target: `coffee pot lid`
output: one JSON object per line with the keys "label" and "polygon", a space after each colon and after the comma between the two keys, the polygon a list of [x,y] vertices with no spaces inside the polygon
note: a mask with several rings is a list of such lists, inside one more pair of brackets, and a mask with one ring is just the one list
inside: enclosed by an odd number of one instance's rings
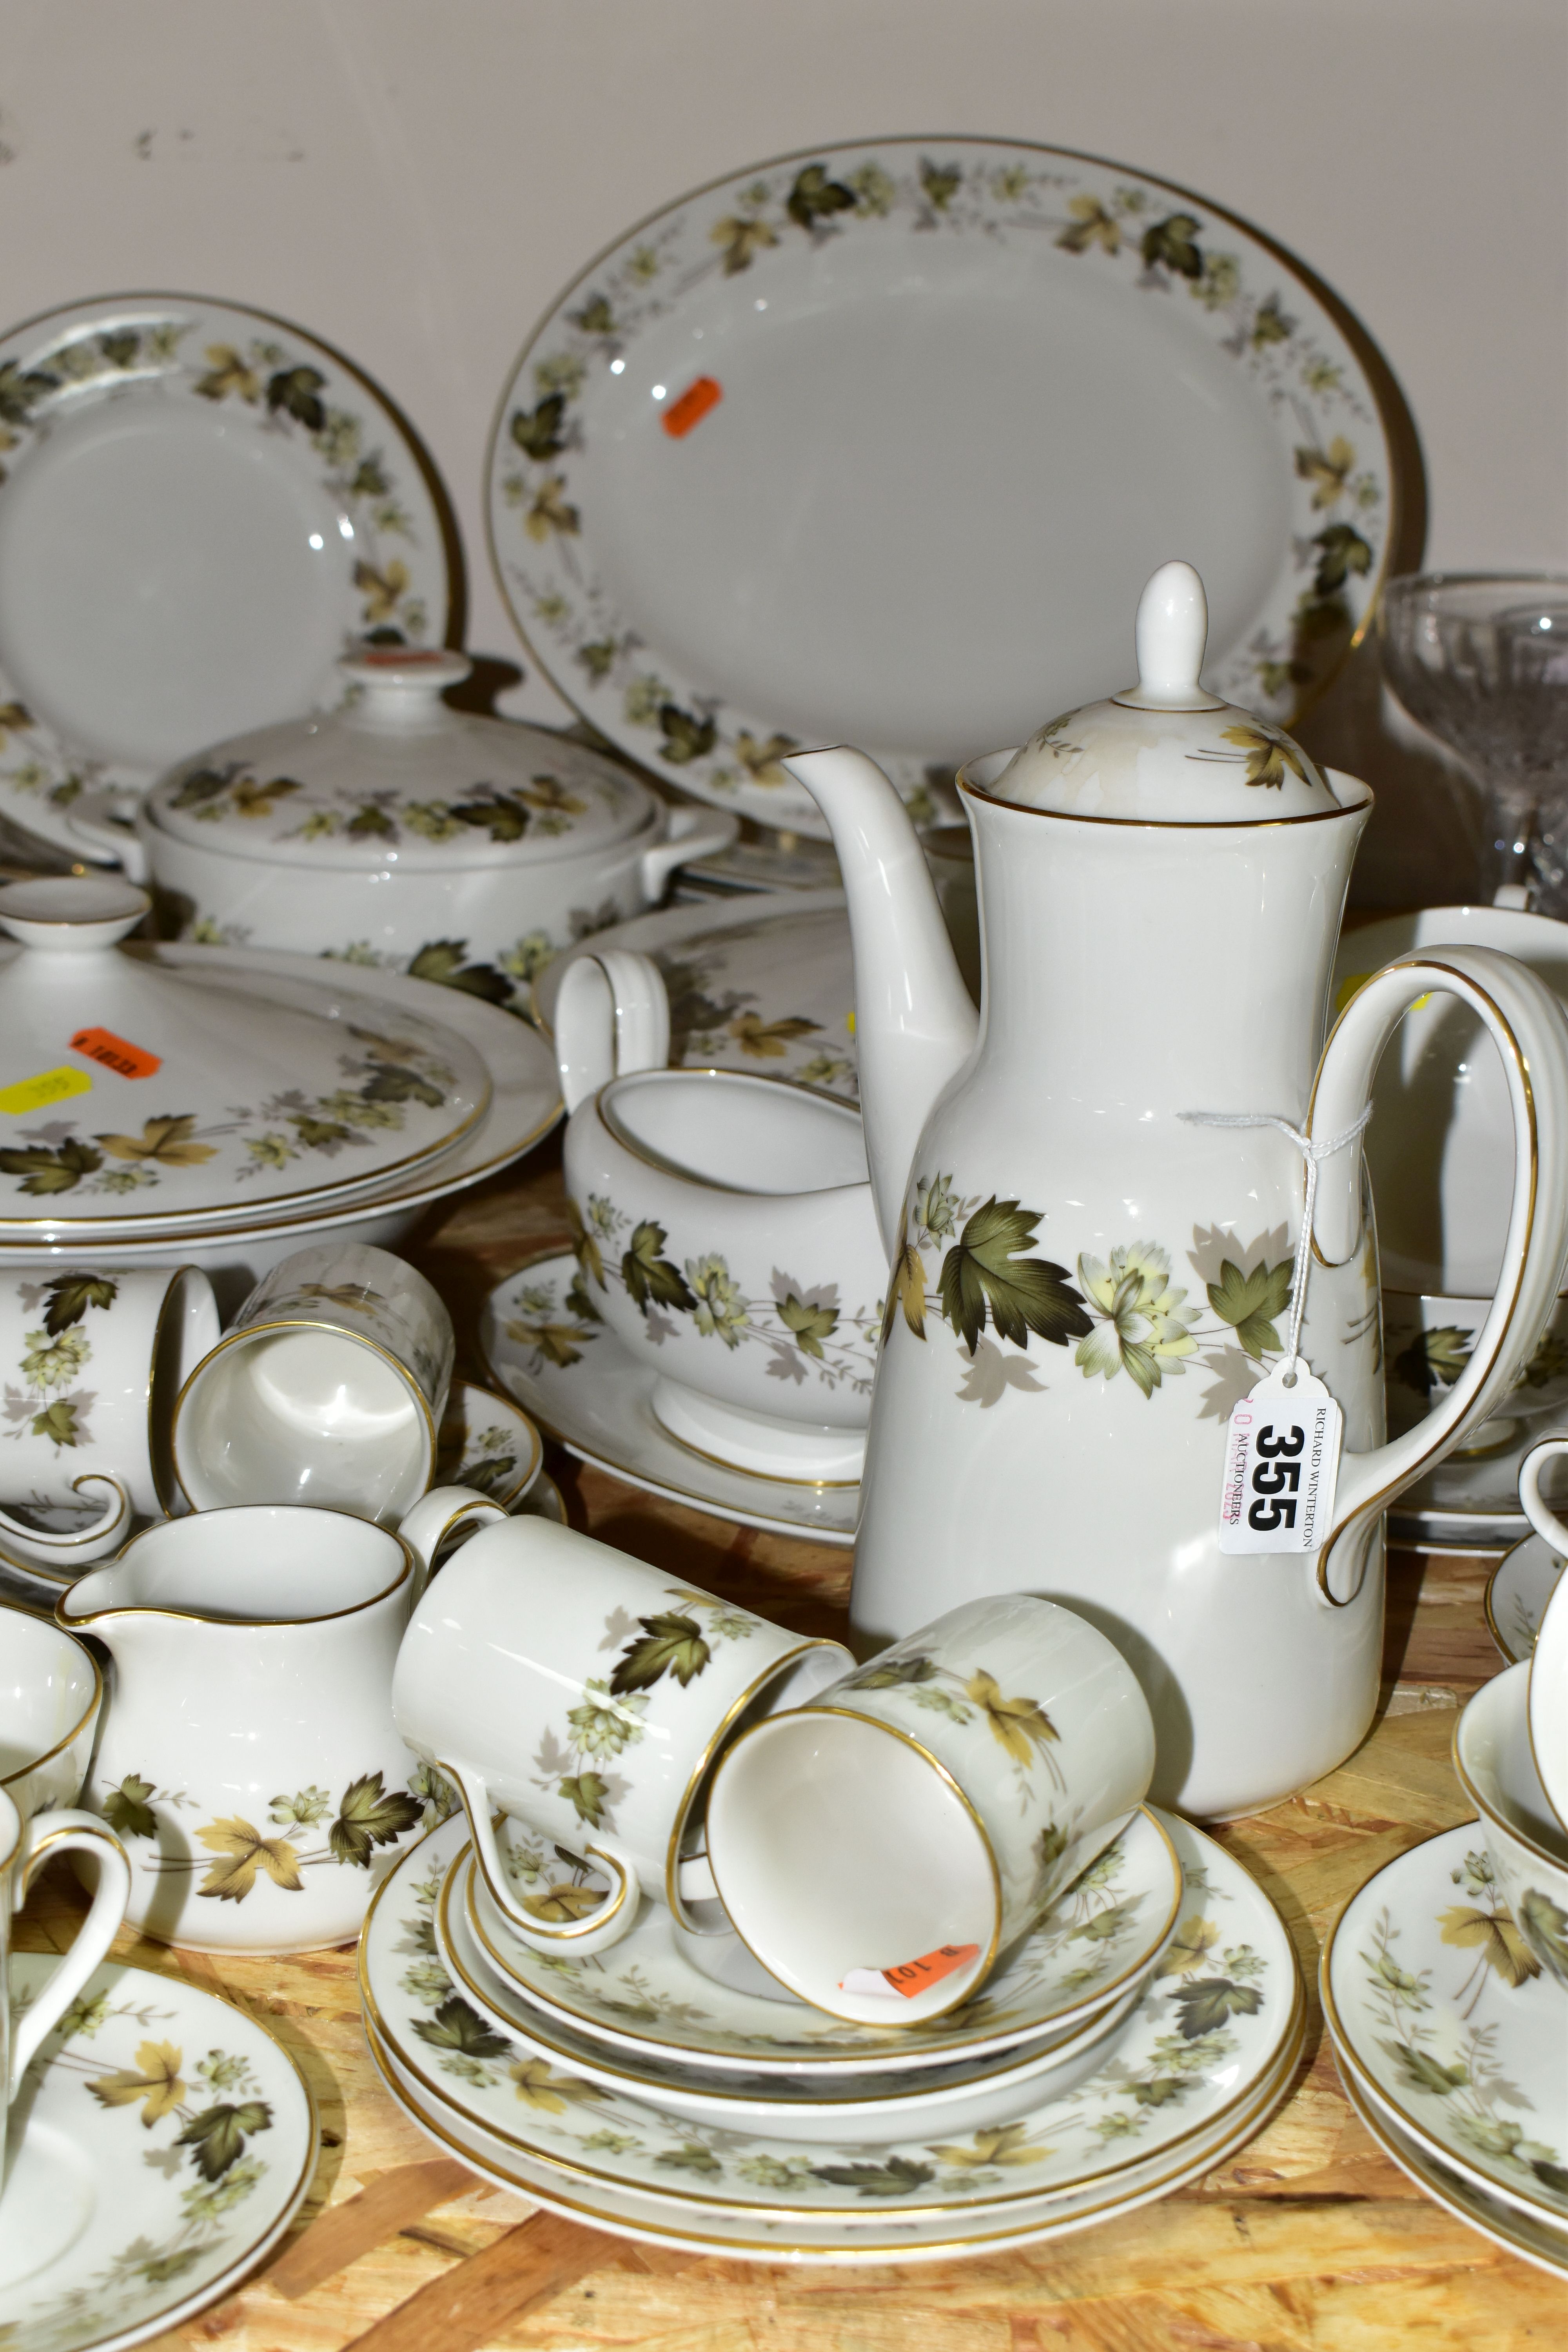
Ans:
{"label": "coffee pot lid", "polygon": [[1258,716],[1207,693],[1199,681],[1209,619],[1200,574],[1185,562],[1169,562],[1156,570],[1142,593],[1135,624],[1138,683],[1113,697],[1068,712],[1038,730],[983,789],[990,798],[1039,810],[1114,821],[1199,824],[1254,823],[1328,813],[1341,804],[1321,770],[1290,737]]}

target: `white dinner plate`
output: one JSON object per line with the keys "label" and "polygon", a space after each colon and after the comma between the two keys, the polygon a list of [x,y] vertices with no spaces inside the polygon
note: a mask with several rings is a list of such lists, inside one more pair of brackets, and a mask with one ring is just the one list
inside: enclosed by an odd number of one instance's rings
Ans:
{"label": "white dinner plate", "polygon": [[775,826],[825,834],[815,802],[778,764],[791,746],[852,741],[880,758],[921,817],[939,816],[957,761],[1020,740],[1054,714],[1126,684],[1133,664],[1126,618],[1154,566],[1178,553],[1204,572],[1211,618],[1207,679],[1215,691],[1285,722],[1329,679],[1366,627],[1384,570],[1417,560],[1423,489],[1415,431],[1386,365],[1355,319],[1306,268],[1236,215],[1140,171],[1047,147],[988,139],[898,139],[827,147],[756,165],[686,196],[635,226],[576,278],[531,333],[503,392],[488,460],[488,513],[498,574],[521,634],[560,692],[610,740],[683,787]]}
{"label": "white dinner plate", "polygon": [[438,644],[461,632],[465,593],[455,520],[433,465],[405,417],[347,359],[295,326],[238,305],[171,294],[121,294],[47,312],[0,336],[0,814],[80,856],[64,814],[89,783],[142,788],[171,763],[212,743],[340,698],[334,661],[356,637]]}
{"label": "white dinner plate", "polygon": [[1026,2094],[1016,2118],[961,2143],[913,2141],[890,2147],[774,2140],[740,2127],[720,2129],[668,2116],[652,2098],[627,2099],[545,2063],[488,2026],[455,1990],[433,1950],[433,1914],[445,1870],[467,1832],[460,1820],[435,1831],[384,1879],[366,1916],[359,1965],[367,2030],[426,2111],[474,2126],[592,2213],[626,2196],[677,2234],[698,2242],[728,2222],[784,2258],[838,2251],[892,2254],[1048,2230],[1054,2210],[1111,2210],[1137,2193],[1131,2184],[1198,2155],[1206,2167],[1226,2126],[1254,2129],[1286,2086],[1300,2042],[1303,2010],[1293,1949],[1267,1896],[1233,1859],[1187,1823],[1166,1816],[1187,1885],[1203,1897],[1193,1945],[1149,1987],[1106,2065],[1061,2098],[1030,2106]]}
{"label": "white dinner plate", "polygon": [[661,971],[670,1000],[670,1066],[731,1069],[811,1085],[853,1103],[858,1100],[853,956],[845,895],[837,888],[674,906],[591,935],[551,961],[531,986],[534,1017],[546,1036],[552,1036],[554,1008],[562,979],[572,961],[611,946],[637,950],[650,956]]}

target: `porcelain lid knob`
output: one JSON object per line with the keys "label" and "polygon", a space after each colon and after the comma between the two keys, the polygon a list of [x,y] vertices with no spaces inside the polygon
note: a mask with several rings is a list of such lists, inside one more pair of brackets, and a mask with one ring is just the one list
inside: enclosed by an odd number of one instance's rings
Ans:
{"label": "porcelain lid knob", "polygon": [[1203,583],[1196,570],[1185,562],[1171,561],[1159,567],[1143,587],[1135,619],[1135,645],[1139,673],[1138,686],[1113,698],[1126,707],[1153,709],[1213,709],[1224,707],[1217,698],[1208,695],[1198,682],[1208,633],[1208,609]]}
{"label": "porcelain lid knob", "polygon": [[437,729],[450,722],[441,695],[470,676],[472,664],[462,655],[445,649],[363,646],[339,661],[340,673],[359,691],[358,702],[343,714],[349,726],[403,732]]}

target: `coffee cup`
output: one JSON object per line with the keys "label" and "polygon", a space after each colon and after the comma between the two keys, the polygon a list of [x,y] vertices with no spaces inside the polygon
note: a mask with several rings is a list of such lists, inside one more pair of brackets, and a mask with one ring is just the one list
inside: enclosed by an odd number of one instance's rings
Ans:
{"label": "coffee cup", "polygon": [[[1383,1294],[1385,1390],[1390,1433],[1400,1436],[1415,1426],[1462,1375],[1493,1303],[1492,1297],[1403,1293],[1385,1288]],[[1453,1462],[1484,1460],[1512,1451],[1544,1423],[1559,1418],[1568,1405],[1568,1301],[1559,1297],[1555,1313],[1499,1409],[1448,1457]]]}
{"label": "coffee cup", "polygon": [[[460,1791],[486,1890],[512,1933],[535,1950],[585,1956],[615,1943],[632,1927],[643,1897],[667,1904],[679,1923],[700,1932],[728,1933],[699,1843],[709,1779],[720,1748],[745,1722],[811,1696],[841,1675],[850,1656],[837,1643],[798,1635],[592,1539],[547,1520],[528,1517],[483,1527],[449,1562],[414,1612],[398,1654],[392,1711],[404,1741]],[[591,1906],[519,1896],[500,1853],[491,1816],[498,1808],[529,1831],[578,1857],[608,1884],[608,1895]]]}
{"label": "coffee cup", "polygon": [[362,1244],[328,1242],[287,1256],[257,1284],[232,1328],[193,1370],[180,1393],[174,1415],[173,1456],[179,1486],[195,1510],[258,1504],[303,1504],[351,1512],[394,1526],[432,1483],[438,1430],[450,1384],[455,1343],[449,1316],[435,1289],[416,1270],[389,1252]]}
{"label": "coffee cup", "polygon": [[175,1489],[169,1453],[174,1406],[187,1375],[218,1337],[218,1315],[208,1277],[195,1267],[107,1271],[84,1263],[54,1272],[33,1269],[0,1283],[0,1540],[15,1557],[67,1573],[103,1556],[126,1538],[133,1517],[155,1517],[172,1503]]}
{"label": "coffee cup", "polygon": [[0,1786],[25,1821],[47,1809],[75,1806],[85,1781],[102,1707],[103,1678],[96,1660],[85,1644],[27,1609],[0,1602]]}
{"label": "coffee cup", "polygon": [[[7,2110],[16,2095],[23,2074],[58,2020],[106,1954],[125,1914],[130,1889],[130,1872],[123,1847],[105,1822],[86,1812],[53,1809],[24,1820],[11,1796],[0,1788],[0,2083]],[[60,1961],[21,2014],[13,2010],[9,1975],[13,1919],[22,1906],[34,1874],[46,1860],[70,1851],[91,1856],[97,1865],[97,1883],[89,1908]]]}
{"label": "coffee cup", "polygon": [[1533,1957],[1552,1981],[1568,1990],[1568,1830],[1553,1810],[1539,1770],[1530,1719],[1534,1663],[1522,1660],[1485,1683],[1463,1709],[1453,1738],[1455,1771],[1480,1819],[1488,1856],[1514,1926]]}
{"label": "coffee cup", "polygon": [[796,1995],[844,2019],[893,2024],[928,2020],[973,1997],[1005,1948],[1035,1926],[1060,1893],[1120,1833],[1143,1800],[1154,1766],[1154,1734],[1146,1699],[1119,1650],[1089,1622],[1049,1601],[1021,1593],[967,1602],[791,1709],[744,1728],[720,1761],[708,1803],[708,1862],[729,1919],[758,1961]]}

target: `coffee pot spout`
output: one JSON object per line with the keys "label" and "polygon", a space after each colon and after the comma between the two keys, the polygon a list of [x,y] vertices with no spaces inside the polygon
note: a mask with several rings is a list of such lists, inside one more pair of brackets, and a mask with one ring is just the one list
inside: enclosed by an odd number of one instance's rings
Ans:
{"label": "coffee pot spout", "polygon": [[879,1225],[890,1259],[898,1244],[912,1158],[928,1114],[945,1086],[969,1058],[976,1039],[977,1016],[962,978],[915,830],[896,789],[872,760],[857,750],[842,747],[791,755],[784,763],[818,803],[830,826],[847,898],[854,953],[857,1044],[867,1150]]}

